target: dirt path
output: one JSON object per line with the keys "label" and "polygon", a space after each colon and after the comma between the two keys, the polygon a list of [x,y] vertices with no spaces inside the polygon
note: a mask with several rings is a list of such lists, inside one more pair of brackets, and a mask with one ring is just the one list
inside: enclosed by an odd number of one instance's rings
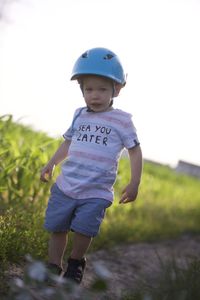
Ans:
{"label": "dirt path", "polygon": [[[83,283],[83,287],[89,287],[95,278],[94,266],[93,263],[98,262],[107,269],[109,270],[111,277],[109,280],[109,287],[106,295],[97,297],[94,299],[104,299],[108,300],[115,299],[121,299],[123,293],[135,288],[138,282],[142,280],[151,284],[156,281],[161,271],[160,258],[164,263],[168,260],[176,259],[176,263],[182,266],[191,259],[198,258],[200,259],[200,235],[184,235],[177,239],[158,242],[148,243],[147,242],[128,245],[121,245],[109,250],[100,250],[87,256],[87,266]],[[10,269],[8,273],[9,278],[13,277],[22,275],[22,270],[15,266]]]}
{"label": "dirt path", "polygon": [[110,271],[111,275],[109,282],[109,290],[107,294],[109,298],[106,297],[102,299],[121,299],[122,292],[134,289],[138,281],[142,280],[153,284],[161,273],[161,266],[160,259],[164,262],[173,258],[175,258],[178,265],[184,266],[186,262],[197,257],[200,259],[200,235],[191,236],[189,235],[185,235],[177,239],[151,243],[141,243],[129,245],[124,245],[116,247],[113,249],[108,251],[102,250],[88,256],[88,264],[83,285],[87,287],[91,283],[94,278],[94,270],[92,262],[98,261]]}

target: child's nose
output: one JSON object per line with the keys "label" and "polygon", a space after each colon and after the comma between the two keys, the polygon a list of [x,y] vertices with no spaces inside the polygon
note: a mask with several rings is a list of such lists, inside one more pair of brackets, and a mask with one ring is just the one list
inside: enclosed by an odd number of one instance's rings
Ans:
{"label": "child's nose", "polygon": [[99,97],[99,95],[98,91],[94,90],[92,94],[92,98],[95,99]]}

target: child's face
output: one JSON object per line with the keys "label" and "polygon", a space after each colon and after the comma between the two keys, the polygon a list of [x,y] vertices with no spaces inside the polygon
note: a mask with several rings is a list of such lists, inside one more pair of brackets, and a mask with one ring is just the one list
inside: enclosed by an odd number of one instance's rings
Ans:
{"label": "child's face", "polygon": [[109,105],[114,95],[113,94],[113,83],[105,78],[92,75],[88,75],[83,78],[83,84],[82,89],[84,98],[86,103],[89,108],[95,112],[99,112],[106,111],[111,109]]}

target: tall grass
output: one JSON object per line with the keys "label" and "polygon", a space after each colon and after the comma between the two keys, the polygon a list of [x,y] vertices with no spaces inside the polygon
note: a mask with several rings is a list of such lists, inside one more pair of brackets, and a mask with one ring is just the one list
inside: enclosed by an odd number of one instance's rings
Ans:
{"label": "tall grass", "polygon": [[136,290],[128,293],[122,300],[196,300],[200,299],[200,284],[199,286],[200,278],[200,259],[195,258],[189,262],[185,261],[185,267],[179,265],[174,257],[171,260],[164,263],[161,261],[162,268],[158,278],[156,282],[154,280],[154,284],[149,284],[149,282],[138,282]]}
{"label": "tall grass", "polygon": [[41,169],[48,159],[51,152],[55,151],[59,141],[49,138],[46,134],[39,132],[35,132],[30,128],[14,123],[11,115],[0,117],[0,142],[1,146],[0,155],[0,242],[0,261],[15,261],[19,259],[29,252],[37,256],[43,255],[46,248],[46,234],[42,229],[42,221],[46,204],[48,197],[49,185],[41,184],[39,178]]}
{"label": "tall grass", "polygon": [[127,159],[123,159],[120,163],[118,179],[115,186],[116,196],[115,203],[112,209],[108,210],[107,215],[106,224],[104,223],[103,231],[106,233],[102,236],[112,236],[112,240],[120,242],[129,242],[149,240],[154,240],[174,237],[182,233],[200,233],[200,206],[199,179],[194,178],[187,176],[178,174],[173,170],[166,166],[159,166],[149,163],[145,163],[139,195],[136,202],[124,205],[118,205],[118,199],[123,188],[127,184],[130,175],[129,168],[129,163]]}
{"label": "tall grass", "polygon": [[[0,155],[0,260],[4,262],[9,261],[13,262],[22,259],[28,253],[37,258],[46,259],[48,235],[43,229],[43,220],[51,183],[45,184],[41,183],[39,179],[41,169],[56,149],[60,141],[51,138],[41,132],[35,132],[30,128],[14,123],[11,116],[0,117],[0,142],[1,146]],[[169,168],[164,166],[157,166],[149,163],[145,163],[140,191],[136,202],[123,205],[118,204],[119,199],[122,189],[128,182],[130,174],[129,163],[127,159],[121,159],[119,167],[118,178],[115,185],[115,202],[107,211],[106,218],[101,229],[101,233],[92,244],[91,251],[104,247],[109,247],[119,243],[124,243],[175,237],[183,232],[200,233],[200,207],[199,180],[187,176],[179,175]]]}

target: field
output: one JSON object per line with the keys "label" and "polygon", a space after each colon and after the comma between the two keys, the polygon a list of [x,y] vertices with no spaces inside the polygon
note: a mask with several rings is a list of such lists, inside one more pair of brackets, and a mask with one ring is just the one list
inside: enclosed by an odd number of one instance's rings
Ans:
{"label": "field", "polygon": [[[10,115],[0,117],[0,142],[1,146],[0,155],[0,254],[1,266],[15,262],[20,262],[28,252],[32,257],[45,260],[47,256],[48,235],[43,228],[44,213],[48,199],[49,191],[52,182],[46,184],[39,182],[40,170],[54,152],[61,140],[48,137],[45,133],[32,131],[32,129],[13,122]],[[130,174],[128,159],[123,157],[120,162],[118,173],[118,178],[115,185],[115,203],[109,208],[99,236],[93,242],[90,252],[100,249],[106,249],[124,243],[133,243],[141,241],[148,241],[163,240],[169,238],[174,238],[184,233],[200,234],[200,203],[199,180],[188,176],[178,174],[167,166],[161,166],[149,163],[144,163],[142,181],[137,201],[126,205],[119,205],[118,200],[123,188],[128,182]],[[58,167],[54,175],[54,179],[59,171]]]}

